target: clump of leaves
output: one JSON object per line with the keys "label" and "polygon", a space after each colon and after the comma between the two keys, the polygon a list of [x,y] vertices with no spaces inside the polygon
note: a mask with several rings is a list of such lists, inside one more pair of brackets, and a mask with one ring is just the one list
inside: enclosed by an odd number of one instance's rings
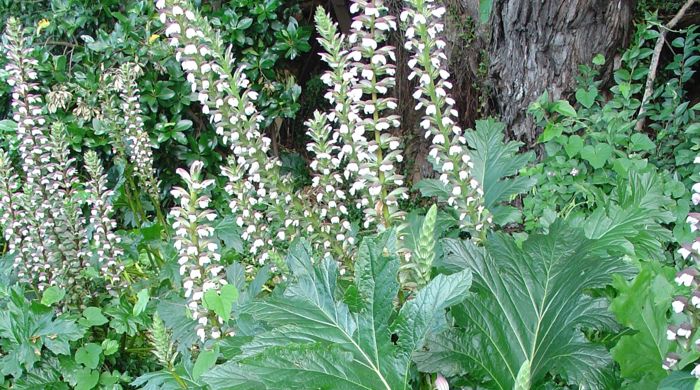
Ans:
{"label": "clump of leaves", "polygon": [[613,330],[616,324],[603,298],[594,298],[585,294],[586,290],[602,287],[611,282],[611,274],[625,270],[627,265],[618,258],[608,256],[600,251],[596,240],[588,239],[583,230],[560,220],[552,225],[548,233],[532,235],[519,247],[514,239],[504,234],[495,234],[487,242],[485,248],[479,248],[469,241],[446,240],[444,247],[446,252],[445,265],[454,270],[471,269],[474,279],[474,294],[462,304],[452,308],[451,313],[457,326],[430,339],[427,352],[418,353],[416,359],[420,370],[431,372],[441,372],[447,376],[470,375],[483,382],[487,388],[510,389],[514,387],[516,380],[536,386],[544,382],[550,373],[558,375],[570,383],[593,388],[604,388],[610,377],[610,358],[605,348],[587,341],[581,331],[585,328]]}
{"label": "clump of leaves", "polygon": [[28,371],[32,371],[38,362],[51,356],[71,355],[70,342],[83,338],[84,330],[73,321],[64,317],[56,317],[52,308],[36,302],[31,302],[26,299],[22,289],[16,287],[9,290],[9,296],[7,302],[1,306],[0,317],[0,374],[9,375],[18,378]]}
{"label": "clump of leaves", "polygon": [[311,250],[308,244],[297,241],[286,260],[292,273],[290,282],[285,286],[279,286],[269,299],[256,301],[241,308],[242,315],[248,315],[263,324],[266,329],[241,347],[241,353],[203,376],[205,382],[217,389],[305,389],[312,383],[316,387],[340,389],[409,389],[412,375],[411,355],[422,347],[426,336],[445,323],[445,309],[463,300],[471,283],[470,271],[466,270],[448,276],[440,274],[411,299],[398,308],[393,305],[399,289],[397,278],[400,263],[396,257],[396,238],[392,230],[374,238],[365,239],[359,249],[353,282],[343,293],[337,283],[338,269],[335,261],[327,258],[314,265],[311,258]]}
{"label": "clump of leaves", "polygon": [[[684,207],[686,192],[683,183],[690,184],[690,177],[695,171],[694,161],[698,147],[698,113],[700,105],[691,103],[689,82],[698,66],[700,40],[694,28],[690,28],[671,43],[670,50],[674,53],[672,62],[660,71],[651,98],[644,104],[646,129],[637,130],[645,86],[654,44],[659,34],[655,26],[659,23],[652,19],[639,25],[631,45],[622,55],[620,68],[614,72],[614,85],[607,91],[603,91],[604,85],[599,76],[606,59],[600,55],[593,58],[592,65],[582,65],[574,106],[565,100],[551,101],[546,93],[529,107],[529,111],[544,129],[539,140],[543,143],[546,156],[541,163],[529,168],[527,174],[538,181],[530,196],[524,198],[523,207],[527,229],[547,226],[556,216],[565,217],[574,210],[587,216],[607,199],[618,178],[625,178],[632,172],[644,173],[657,171],[662,173],[666,196],[677,201],[679,207]],[[678,212],[678,224],[685,218],[684,212]]]}

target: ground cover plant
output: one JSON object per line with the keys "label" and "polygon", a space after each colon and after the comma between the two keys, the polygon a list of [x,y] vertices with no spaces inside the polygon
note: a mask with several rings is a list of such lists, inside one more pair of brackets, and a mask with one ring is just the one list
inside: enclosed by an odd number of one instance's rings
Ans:
{"label": "ground cover plant", "polygon": [[[692,389],[700,386],[699,273],[700,183],[697,169],[700,127],[696,69],[700,64],[700,35],[692,24],[670,29],[652,13],[638,20],[632,39],[616,60],[599,55],[582,65],[568,100],[545,93],[527,109],[540,136],[535,146],[514,139],[497,117],[464,118],[451,71],[453,9],[436,0],[353,0],[344,8],[290,1],[210,1],[173,0],[0,2],[3,30],[0,63],[0,217],[3,244],[0,259],[0,388],[15,389],[569,389]],[[422,152],[431,172],[418,178],[408,171]],[[480,23],[486,24],[497,0],[480,2]],[[315,79],[306,74],[311,56],[317,62]],[[654,50],[657,40],[669,41],[663,54]],[[692,0],[678,10],[678,19],[694,6]]]}

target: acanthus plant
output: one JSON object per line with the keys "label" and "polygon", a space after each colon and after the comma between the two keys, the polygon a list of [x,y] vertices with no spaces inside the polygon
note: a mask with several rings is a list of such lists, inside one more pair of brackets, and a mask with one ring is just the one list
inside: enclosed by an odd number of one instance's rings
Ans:
{"label": "acanthus plant", "polygon": [[418,85],[413,95],[417,101],[416,110],[424,109],[425,114],[419,126],[426,130],[425,137],[431,138],[432,144],[429,155],[434,168],[439,175],[439,181],[450,190],[445,203],[457,211],[460,228],[470,231],[475,239],[483,239],[492,221],[489,211],[484,207],[482,183],[478,182],[471,173],[473,164],[462,129],[456,123],[458,113],[454,107],[455,102],[448,92],[452,87],[446,67],[447,59],[444,50],[446,43],[441,36],[444,26],[442,18],[446,11],[444,6],[435,4],[434,0],[409,0],[409,6],[400,15],[401,21],[407,23],[405,48],[413,52],[413,56],[407,64],[412,71],[408,79],[418,78]]}
{"label": "acanthus plant", "polygon": [[154,168],[152,145],[149,135],[145,130],[140,103],[140,92],[136,83],[136,78],[140,73],[137,65],[126,63],[120,68],[114,84],[120,92],[121,104],[121,111],[124,115],[123,121],[124,135],[125,139],[120,142],[113,142],[113,144],[122,143],[125,147],[125,151],[134,167],[134,171],[141,185],[145,187],[147,193],[159,217],[161,224],[165,222],[161,214],[160,195],[160,183],[156,176]]}
{"label": "acanthus plant", "polygon": [[395,302],[400,286],[396,277],[399,267],[396,232],[392,229],[374,238],[365,238],[359,246],[353,281],[350,285],[340,283],[338,266],[329,258],[314,260],[311,247],[303,241],[293,244],[286,261],[291,272],[289,282],[279,286],[280,291],[265,299],[257,299],[241,307],[240,311],[260,325],[259,332],[232,340],[240,352],[227,362],[216,367],[203,376],[204,382],[217,389],[307,389],[311,387],[341,389],[411,389],[414,382],[415,372],[411,359],[414,352],[421,350],[427,336],[445,325],[445,309],[463,300],[471,283],[470,271],[466,270],[448,276],[439,275],[418,291],[413,299],[395,308]]}
{"label": "acanthus plant", "polygon": [[186,78],[217,134],[222,137],[225,145],[229,145],[232,153],[221,173],[229,179],[225,189],[231,198],[229,206],[236,219],[236,223],[242,231],[242,238],[249,243],[249,253],[261,263],[265,263],[276,248],[276,243],[292,237],[301,222],[292,206],[294,196],[291,180],[279,173],[280,161],[267,155],[272,141],[262,133],[261,124],[264,120],[254,105],[259,93],[248,88],[250,84],[241,67],[234,70],[230,51],[225,50],[220,36],[213,31],[206,20],[193,10],[188,1],[180,0],[157,0],[156,5],[171,46],[175,47],[176,57],[186,74]]}
{"label": "acanthus plant", "polygon": [[216,339],[221,338],[223,321],[221,317],[209,311],[205,306],[205,298],[214,293],[218,295],[222,287],[228,284],[223,274],[224,267],[221,263],[221,256],[218,252],[219,246],[214,237],[214,230],[213,223],[217,217],[216,213],[208,208],[212,199],[205,193],[214,185],[214,180],[210,179],[202,180],[201,173],[203,165],[202,161],[196,161],[191,164],[189,172],[179,168],[177,172],[185,182],[188,188],[175,187],[171,192],[173,196],[181,204],[171,210],[170,214],[173,218],[173,228],[175,232],[175,247],[178,251],[178,259],[179,271],[182,278],[188,307],[193,319],[197,321],[196,334],[203,341],[208,338]]}
{"label": "acanthus plant", "polygon": [[[9,245],[9,253],[14,256],[14,264],[19,280],[29,284],[41,292],[51,285],[70,290],[73,299],[79,303],[86,299],[83,269],[93,258],[101,265],[103,259],[118,257],[118,247],[99,240],[95,234],[91,243],[87,241],[86,226],[98,224],[96,218],[108,218],[108,210],[101,212],[91,211],[90,224],[86,222],[81,210],[81,200],[76,196],[81,184],[78,178],[74,159],[70,157],[64,126],[60,123],[53,123],[50,130],[42,112],[43,102],[37,81],[36,60],[31,57],[31,49],[18,22],[11,18],[7,25],[5,50],[10,60],[6,68],[10,76],[8,82],[13,88],[12,96],[13,120],[17,123],[18,145],[17,149],[21,170],[20,174],[14,173],[13,166],[9,153],[2,151],[2,209],[6,216],[2,219],[4,236]],[[93,199],[99,199],[106,207],[109,201],[103,178],[99,175],[87,183]],[[113,226],[108,226],[104,229],[104,235],[112,235]],[[96,170],[99,162],[96,155],[91,159]],[[114,264],[103,264],[110,267]]]}
{"label": "acanthus plant", "polygon": [[[400,139],[390,132],[400,124],[398,116],[390,113],[397,107],[396,100],[389,95],[395,83],[394,49],[386,44],[388,33],[398,27],[381,1],[357,1],[352,3],[351,12],[355,14],[349,36],[341,35],[328,15],[319,7],[315,17],[320,36],[319,41],[326,52],[320,55],[330,68],[321,78],[329,87],[326,97],[332,105],[327,113],[317,112],[307,123],[311,142],[307,148],[314,153],[311,167],[314,173],[311,190],[293,193],[289,179],[279,174],[279,161],[269,155],[269,141],[259,126],[263,120],[255,106],[257,92],[247,89],[249,84],[240,67],[234,71],[231,58],[218,35],[188,2],[183,0],[156,1],[164,28],[192,87],[216,131],[231,148],[229,164],[221,170],[229,182],[226,189],[231,197],[230,205],[244,238],[249,244],[249,254],[263,265],[277,248],[282,248],[290,240],[300,235],[313,238],[313,245],[324,253],[342,257],[357,235],[348,218],[348,208],[353,206],[364,211],[361,233],[379,232],[391,227],[402,227],[405,212],[399,206],[399,200],[409,197],[399,166],[403,159]],[[470,230],[475,239],[482,238],[491,218],[483,203],[483,189],[470,172],[473,164],[461,129],[457,126],[453,100],[449,96],[449,75],[442,67],[444,42],[437,36],[442,30],[440,19],[445,9],[419,3],[413,5],[419,11],[407,11],[406,15],[416,19],[406,47],[420,49],[411,65],[421,82],[415,95],[419,102],[417,108],[426,107],[426,116],[421,124],[433,141],[431,156],[443,186],[449,187],[449,196],[443,201],[457,210],[460,228]],[[416,15],[428,14],[431,27],[426,27],[427,20]]]}

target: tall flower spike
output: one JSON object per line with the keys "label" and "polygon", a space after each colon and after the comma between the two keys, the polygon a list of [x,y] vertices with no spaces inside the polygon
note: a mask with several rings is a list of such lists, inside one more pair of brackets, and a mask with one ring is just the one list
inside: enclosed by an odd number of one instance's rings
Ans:
{"label": "tall flower spike", "polygon": [[410,70],[409,79],[418,78],[418,85],[413,95],[417,101],[416,110],[426,110],[420,125],[425,131],[425,137],[433,139],[429,158],[441,181],[450,188],[452,194],[447,203],[456,210],[459,216],[460,227],[471,232],[474,238],[483,239],[491,218],[483,203],[483,190],[480,183],[471,175],[472,164],[461,128],[456,125],[457,112],[454,108],[455,103],[448,91],[453,87],[448,80],[450,74],[445,68],[447,58],[443,50],[446,44],[440,36],[444,28],[442,18],[446,11],[444,6],[437,6],[434,0],[408,0],[409,7],[401,13],[401,21],[406,23],[405,36],[405,48],[413,52],[413,56],[408,63]]}
{"label": "tall flower spike", "polygon": [[113,232],[116,227],[116,221],[112,219],[113,207],[110,200],[114,192],[107,189],[106,180],[100,159],[94,151],[88,150],[84,156],[86,169],[90,176],[90,180],[87,184],[86,189],[89,196],[88,202],[90,206],[90,223],[94,229],[92,240],[93,253],[107,282],[107,291],[112,294],[117,294],[119,289],[124,288],[127,282],[122,274],[125,268],[120,258],[124,252],[118,247],[122,239]]}
{"label": "tall flower spike", "polygon": [[222,173],[230,179],[225,189],[232,198],[230,206],[237,218],[237,223],[243,230],[243,238],[250,243],[250,253],[263,264],[277,245],[286,243],[282,240],[276,240],[274,233],[281,230],[289,240],[295,235],[300,223],[298,215],[299,205],[295,206],[291,180],[279,173],[280,161],[267,155],[272,141],[261,133],[260,124],[264,120],[253,105],[259,93],[248,89],[250,83],[240,67],[234,72],[231,67],[233,61],[230,51],[224,49],[221,38],[212,30],[207,21],[191,8],[188,1],[180,0],[157,1],[161,22],[165,24],[165,34],[170,38],[170,44],[176,48],[176,58],[180,63],[192,88],[214,128],[225,144],[230,145],[233,153]]}
{"label": "tall flower spike", "polygon": [[348,212],[345,202],[347,198],[342,186],[344,181],[339,171],[340,160],[337,155],[338,151],[337,141],[328,124],[327,116],[316,111],[313,119],[306,122],[307,134],[313,142],[308,143],[307,148],[315,157],[310,166],[315,173],[312,179],[310,202],[314,202],[313,206],[307,208],[305,217],[309,221],[308,225],[313,226],[314,232],[310,236],[312,242],[327,255],[334,254],[338,260],[343,257],[345,252],[344,247],[347,239],[350,228],[350,223],[347,219]]}
{"label": "tall flower spike", "polygon": [[383,230],[403,219],[404,213],[398,208],[398,200],[408,198],[407,188],[403,187],[404,179],[397,171],[397,166],[403,159],[399,138],[392,135],[388,130],[398,127],[400,123],[398,115],[383,115],[385,111],[395,109],[397,104],[394,98],[385,97],[389,90],[395,86],[395,57],[394,48],[386,44],[388,32],[396,29],[396,20],[388,14],[388,10],[381,0],[354,0],[349,10],[354,14],[351,33],[347,39],[352,46],[349,50],[349,58],[354,69],[349,94],[361,117],[352,133],[367,133],[366,155],[359,157],[358,179],[350,190],[367,189],[368,199],[360,194],[358,206],[365,209],[364,228],[376,225]]}
{"label": "tall flower spike", "polygon": [[81,207],[81,202],[75,196],[78,179],[75,166],[75,159],[70,157],[70,150],[64,125],[58,122],[52,126],[50,142],[52,156],[57,168],[52,174],[52,182],[56,184],[54,208],[56,212],[54,216],[56,223],[54,230],[58,237],[57,249],[63,254],[63,263],[61,269],[63,273],[62,278],[68,288],[75,292],[73,296],[80,300],[83,295],[82,291],[84,284],[77,281],[77,277],[85,265],[87,258],[88,242]]}
{"label": "tall flower spike", "polygon": [[160,184],[154,171],[152,145],[149,135],[144,129],[142,114],[139,100],[140,98],[140,92],[136,84],[136,81],[131,70],[134,66],[131,64],[124,64],[120,72],[124,80],[118,83],[120,90],[122,109],[124,116],[126,141],[127,145],[126,149],[128,156],[135,168],[135,173],[142,185],[144,185],[156,208],[160,208],[160,192],[159,188]]}
{"label": "tall flower spike", "polygon": [[214,239],[214,229],[212,222],[216,220],[216,213],[208,208],[211,200],[205,192],[216,183],[212,179],[201,180],[201,171],[204,164],[200,161],[194,161],[191,166],[189,172],[180,168],[176,172],[185,181],[187,189],[176,187],[170,192],[180,205],[172,209],[170,214],[173,218],[172,226],[175,231],[175,247],[179,253],[178,262],[180,266],[179,271],[182,277],[185,296],[188,301],[187,305],[198,324],[196,332],[202,341],[208,338],[216,339],[221,336],[221,319],[207,310],[203,305],[203,297],[206,292],[213,289],[218,291],[227,282],[224,276],[224,267],[220,264],[221,257],[218,251],[218,245]]}
{"label": "tall flower spike", "polygon": [[[16,264],[26,265],[22,258],[21,248],[23,238],[27,231],[25,226],[24,211],[21,207],[22,199],[23,194],[19,191],[21,187],[19,177],[15,173],[9,156],[4,150],[0,150],[0,227],[2,227],[2,236],[8,246],[8,253],[18,256],[19,260]],[[26,274],[27,270],[20,271]]]}
{"label": "tall flower spike", "polygon": [[20,280],[34,284],[40,290],[57,283],[55,273],[59,267],[54,267],[53,263],[61,263],[64,257],[56,247],[59,239],[55,231],[54,211],[56,185],[53,181],[53,173],[57,168],[52,160],[44,118],[42,114],[42,99],[38,94],[37,73],[34,68],[38,62],[30,57],[31,51],[19,22],[11,17],[7,22],[5,51],[9,60],[6,69],[9,74],[8,84],[13,87],[12,98],[13,119],[17,124],[17,131],[20,142],[19,148],[21,164],[26,179],[23,188],[24,195],[21,204],[26,223],[21,251],[22,255],[15,258],[15,265]]}
{"label": "tall flower spike", "polygon": [[332,137],[338,141],[340,149],[338,153],[338,157],[343,168],[342,173],[345,181],[353,186],[352,194],[365,189],[363,183],[357,181],[360,166],[360,162],[366,160],[367,150],[367,142],[364,129],[358,125],[361,120],[358,107],[349,93],[354,80],[357,76],[358,67],[351,66],[350,53],[345,49],[346,43],[346,37],[338,33],[337,26],[323,8],[318,6],[315,16],[315,23],[320,36],[318,40],[325,52],[320,53],[321,59],[328,64],[330,70],[325,72],[320,78],[329,88],[324,96],[332,106],[327,116],[329,121],[334,124]]}

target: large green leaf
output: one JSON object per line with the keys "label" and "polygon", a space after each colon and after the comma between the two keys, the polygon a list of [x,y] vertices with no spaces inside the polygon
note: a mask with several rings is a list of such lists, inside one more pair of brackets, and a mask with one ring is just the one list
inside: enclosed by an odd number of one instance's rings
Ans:
{"label": "large green leaf", "polygon": [[[416,354],[415,359],[420,370],[454,376],[466,374],[483,377],[487,388],[512,389],[516,383],[530,383],[534,388],[542,383],[548,373],[559,375],[570,383],[589,388],[605,388],[611,360],[605,348],[587,342],[580,329],[613,329],[616,325],[603,299],[595,299],[583,293],[589,289],[604,286],[612,281],[611,275],[627,268],[620,260],[589,250],[595,242],[586,238],[582,229],[572,227],[560,220],[550,226],[549,234],[543,235],[532,235],[519,247],[514,239],[504,234],[496,234],[487,241],[486,248],[478,248],[468,241],[446,240],[444,248],[448,258],[444,263],[447,269],[471,269],[474,279],[474,294],[462,304],[451,308],[457,327],[429,339],[427,351]],[[525,379],[521,366],[529,362],[530,377]]]}
{"label": "large green leaf", "polygon": [[[423,345],[426,335],[445,322],[445,308],[464,299],[471,282],[470,272],[466,270],[450,276],[441,275],[421,290],[396,313],[394,304],[399,288],[397,277],[399,263],[396,257],[396,239],[392,231],[375,238],[364,239],[359,249],[352,288],[357,298],[352,312],[347,304],[336,297],[343,296],[336,284],[338,273],[336,262],[327,258],[314,265],[311,260],[309,245],[299,242],[294,245],[286,261],[293,274],[290,282],[283,293],[273,293],[268,299],[255,301],[242,307],[242,312],[265,324],[268,330],[255,336],[252,341],[241,347],[241,354],[232,360],[215,368],[203,376],[205,382],[218,389],[308,389],[311,382],[315,388],[352,389],[405,389],[409,387],[411,355]],[[399,339],[396,343],[392,343],[392,334]]]}
{"label": "large green leaf", "polygon": [[627,380],[628,385],[637,389],[657,389],[660,380],[668,376],[668,372],[662,369],[662,362],[666,355],[675,344],[667,340],[666,331],[668,322],[667,315],[674,293],[674,287],[671,283],[675,271],[671,268],[662,266],[657,263],[647,263],[642,265],[642,270],[633,281],[629,282],[620,276],[616,277],[613,285],[618,292],[618,296],[612,301],[610,308],[620,323],[636,331],[635,335],[624,335],[612,350],[612,357],[619,363],[621,376]]}
{"label": "large green leaf", "polygon": [[596,241],[592,250],[600,250],[615,255],[630,255],[646,260],[652,259],[659,260],[664,259],[663,247],[671,240],[671,232],[662,225],[676,220],[669,210],[671,206],[669,198],[664,195],[663,187],[657,174],[652,172],[641,174],[631,172],[628,177],[618,180],[617,189],[607,201],[599,206],[583,224],[587,237]]}
{"label": "large green leaf", "polygon": [[[491,119],[476,121],[475,131],[465,133],[466,140],[471,149],[470,153],[473,163],[472,174],[483,185],[485,207],[495,215],[510,215],[500,210],[503,206],[498,203],[511,200],[512,196],[526,192],[535,184],[536,180],[532,178],[517,176],[519,170],[525,166],[535,155],[531,152],[519,154],[518,151],[522,143],[513,141],[504,143],[504,134],[505,124]],[[512,222],[504,220],[499,222]]]}

